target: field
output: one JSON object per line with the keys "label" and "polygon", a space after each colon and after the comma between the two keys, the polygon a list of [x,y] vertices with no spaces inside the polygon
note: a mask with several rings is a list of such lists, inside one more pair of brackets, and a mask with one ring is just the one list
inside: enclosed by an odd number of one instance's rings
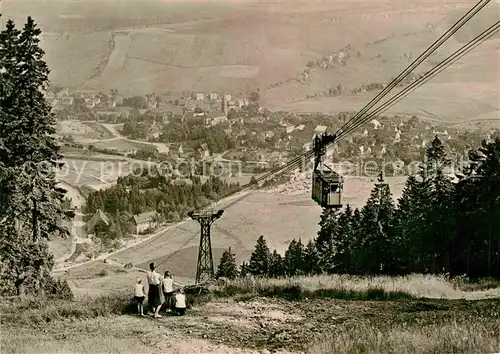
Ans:
{"label": "field", "polygon": [[[122,94],[129,95],[151,92],[162,94],[186,91],[246,93],[260,88],[262,103],[272,109],[303,111],[343,111],[357,108],[375,93],[353,97],[323,98],[305,100],[305,96],[321,93],[340,84],[347,90],[372,82],[387,83],[433,42],[459,17],[470,7],[469,3],[426,2],[412,3],[398,1],[349,3],[339,1],[315,2],[307,6],[299,3],[274,4],[248,1],[244,2],[217,2],[201,4],[150,3],[143,7],[117,2],[99,6],[100,16],[90,14],[91,5],[81,6],[76,2],[66,3],[64,9],[55,3],[47,3],[46,9],[36,11],[28,4],[4,4],[5,16],[14,18],[27,11],[35,11],[42,28],[48,31],[43,41],[54,84],[72,87],[105,90],[117,87]],[[498,117],[498,37],[482,45],[474,52],[397,106],[393,111],[425,116],[422,107],[444,120],[472,119],[484,115]],[[421,70],[443,58],[476,35],[497,18],[498,4],[492,3],[443,46]],[[351,58],[345,66],[339,65],[327,70],[313,69],[307,86],[295,80],[305,69],[308,62],[330,55],[349,44],[362,55],[358,58]],[[114,48],[109,42],[113,31],[115,40]],[[70,12],[74,17],[55,17]]]}
{"label": "field", "polygon": [[[467,292],[461,290],[460,283],[452,283],[443,277],[414,275],[406,277],[377,277],[373,278],[330,276],[284,280],[243,280],[213,285],[210,297],[188,297],[190,307],[185,317],[166,316],[155,320],[133,316],[134,307],[127,305],[130,298],[130,286],[124,291],[116,288],[112,278],[127,274],[133,282],[135,271],[116,268],[107,275],[96,268],[97,274],[87,273],[86,277],[100,277],[108,292],[88,298],[79,296],[75,301],[63,300],[27,299],[11,301],[5,299],[0,302],[2,314],[2,353],[178,353],[223,353],[227,354],[296,353],[324,354],[335,353],[416,353],[497,352],[500,347],[499,288]],[[321,294],[316,291],[320,283]]]}
{"label": "field", "polygon": [[99,123],[95,122],[83,122],[75,120],[70,120],[66,121],[58,122],[56,127],[58,134],[63,135],[61,136],[71,135],[76,143],[82,140],[91,139],[107,139],[112,137],[108,130],[102,127]]}
{"label": "field", "polygon": [[107,149],[121,151],[123,152],[132,150],[145,149],[151,149],[151,145],[147,144],[142,144],[138,142],[134,142],[124,139],[112,139],[114,140],[98,142],[98,141],[92,143],[93,146],[100,149]]}
{"label": "field", "polygon": [[90,157],[88,159],[84,158],[80,159],[72,159],[66,158],[62,160],[67,164],[59,171],[57,176],[59,180],[67,182],[73,185],[89,185],[89,186],[106,184],[110,185],[115,182],[119,176],[128,174],[130,166],[130,163],[126,161],[108,160],[95,160]]}

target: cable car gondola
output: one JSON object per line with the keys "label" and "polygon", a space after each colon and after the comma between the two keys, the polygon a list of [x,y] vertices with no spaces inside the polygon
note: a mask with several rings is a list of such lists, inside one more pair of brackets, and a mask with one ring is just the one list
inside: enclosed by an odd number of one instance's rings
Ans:
{"label": "cable car gondola", "polygon": [[323,164],[323,158],[326,153],[326,146],[334,142],[337,136],[324,134],[323,135],[314,137],[314,143],[313,147],[314,153],[314,167],[312,177],[312,199],[323,208],[329,208],[338,209],[342,208],[343,177],[328,166]]}

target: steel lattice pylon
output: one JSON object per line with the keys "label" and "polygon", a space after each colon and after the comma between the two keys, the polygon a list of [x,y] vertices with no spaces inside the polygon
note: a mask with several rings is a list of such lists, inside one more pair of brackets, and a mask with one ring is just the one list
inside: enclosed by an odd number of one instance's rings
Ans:
{"label": "steel lattice pylon", "polygon": [[204,210],[204,211],[191,212],[188,214],[193,220],[197,220],[200,224],[201,230],[198,259],[197,265],[196,282],[197,283],[203,282],[212,279],[214,276],[214,271],[212,250],[211,243],[211,226],[215,220],[221,217],[223,210],[220,210],[216,212]]}

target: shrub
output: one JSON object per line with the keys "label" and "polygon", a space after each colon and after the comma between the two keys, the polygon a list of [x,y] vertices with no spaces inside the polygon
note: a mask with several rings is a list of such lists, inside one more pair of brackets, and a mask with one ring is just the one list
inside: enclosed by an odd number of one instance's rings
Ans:
{"label": "shrub", "polygon": [[74,295],[67,281],[66,280],[56,279],[58,280],[51,279],[46,286],[45,293],[50,296],[55,298],[69,300],[74,300]]}

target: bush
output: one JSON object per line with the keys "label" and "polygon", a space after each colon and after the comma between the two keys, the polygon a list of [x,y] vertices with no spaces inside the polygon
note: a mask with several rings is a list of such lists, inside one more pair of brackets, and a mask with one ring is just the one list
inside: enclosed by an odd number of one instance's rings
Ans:
{"label": "bush", "polygon": [[85,298],[76,300],[58,299],[49,296],[43,297],[37,297],[21,298],[17,297],[3,298],[0,302],[0,313],[2,313],[1,324],[15,324],[33,326],[38,326],[53,321],[68,319],[88,319],[100,317],[136,313],[136,306],[129,294],[122,293],[111,296],[102,296],[95,298]]}
{"label": "bush", "polygon": [[58,280],[51,279],[48,283],[45,290],[46,295],[48,295],[54,298],[68,300],[74,300],[74,295],[67,281],[66,280],[56,279]]}

